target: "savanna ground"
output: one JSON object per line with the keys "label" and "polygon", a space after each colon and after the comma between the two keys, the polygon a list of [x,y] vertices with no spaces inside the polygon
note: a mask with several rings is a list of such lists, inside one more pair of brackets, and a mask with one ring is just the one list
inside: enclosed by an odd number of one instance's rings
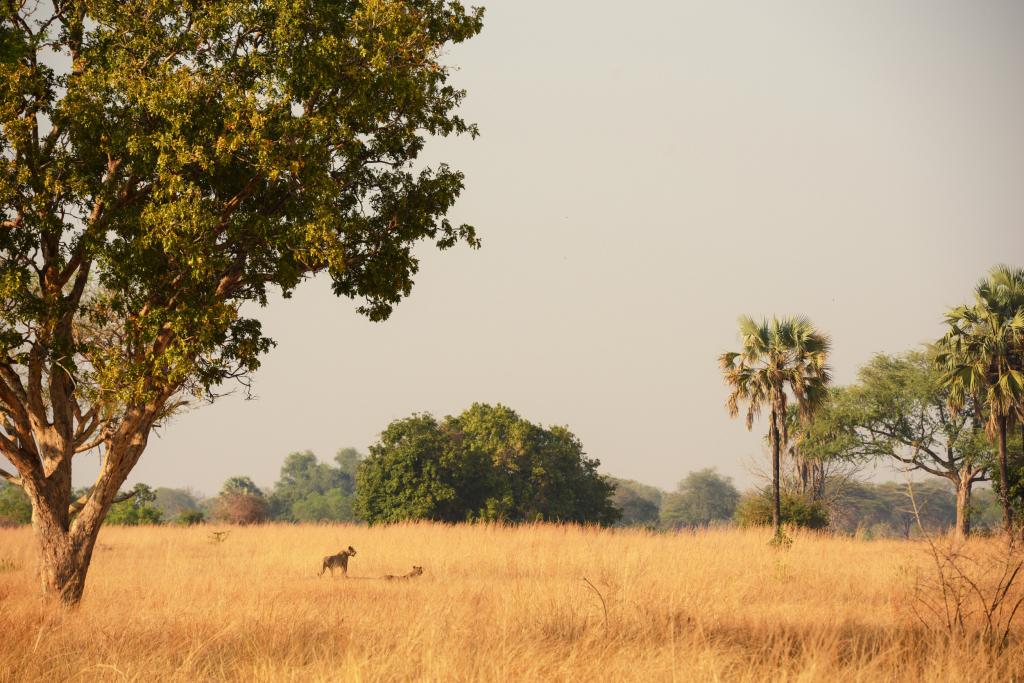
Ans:
{"label": "savanna ground", "polygon": [[[221,543],[210,539],[214,527],[105,528],[101,534],[83,604],[74,612],[53,609],[39,600],[33,575],[34,552],[29,529],[0,529],[0,681],[62,680],[529,681],[717,681],[1008,681],[1024,673],[1023,630],[1014,630],[1006,648],[927,631],[914,616],[915,585],[933,566],[925,543],[797,534],[788,550],[768,546],[769,531],[714,530],[677,534],[551,526],[499,527],[412,524],[387,527],[329,526],[273,526],[233,528]],[[348,580],[316,576],[322,557],[350,544],[357,549]],[[373,577],[407,572],[415,564],[424,565],[425,575],[407,582],[386,582]],[[967,549],[982,552],[998,541],[976,540]]]}

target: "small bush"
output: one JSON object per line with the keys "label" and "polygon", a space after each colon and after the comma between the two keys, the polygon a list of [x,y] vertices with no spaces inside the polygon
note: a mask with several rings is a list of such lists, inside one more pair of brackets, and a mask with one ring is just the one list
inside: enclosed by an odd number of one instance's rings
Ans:
{"label": "small bush", "polygon": [[23,525],[31,523],[32,507],[28,497],[23,490],[19,487],[0,482],[0,525],[5,525],[3,520],[7,520],[14,525]]}
{"label": "small bush", "polygon": [[[781,499],[781,511],[782,523],[810,529],[823,529],[828,527],[829,521],[827,511],[821,503],[813,502],[801,496],[783,492]],[[743,527],[772,525],[772,500],[770,490],[745,495],[740,501],[736,509],[735,518],[736,522]]]}
{"label": "small bush", "polygon": [[186,526],[192,526],[202,524],[206,521],[206,515],[200,510],[182,512],[175,518],[175,523]]}

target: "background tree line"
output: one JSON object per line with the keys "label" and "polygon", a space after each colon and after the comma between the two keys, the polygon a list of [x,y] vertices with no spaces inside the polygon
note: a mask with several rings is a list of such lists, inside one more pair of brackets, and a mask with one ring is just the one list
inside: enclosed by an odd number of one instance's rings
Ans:
{"label": "background tree line", "polygon": [[[229,478],[215,497],[205,497],[186,489],[137,487],[138,493],[131,499],[114,505],[108,524],[197,524],[205,521],[238,524],[270,522],[366,522],[359,513],[357,467],[366,458],[354,448],[339,449],[332,463],[321,463],[311,451],[291,453],[285,459],[278,482],[266,492],[245,476]],[[768,488],[740,492],[730,479],[709,468],[687,474],[672,492],[630,480],[602,477],[611,492],[610,501],[618,525],[666,531],[724,525],[754,526],[771,524],[771,500]],[[919,532],[905,482],[872,483],[846,478],[839,493],[818,501],[810,501],[801,490],[797,475],[783,476],[782,514],[784,523],[865,537],[915,538]],[[941,532],[954,527],[957,519],[957,492],[950,482],[938,479],[914,483],[914,493],[923,526],[930,532]],[[990,487],[974,491],[971,514],[975,531],[996,531],[1001,523],[1001,509],[997,495]],[[32,511],[26,496],[16,487],[0,485],[0,524],[28,524]],[[423,518],[414,514],[396,514],[395,519]],[[474,518],[488,519],[485,513]]]}

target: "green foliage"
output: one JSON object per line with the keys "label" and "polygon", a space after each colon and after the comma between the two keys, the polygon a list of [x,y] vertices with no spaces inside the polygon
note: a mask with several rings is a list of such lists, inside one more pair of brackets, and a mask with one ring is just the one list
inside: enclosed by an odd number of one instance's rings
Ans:
{"label": "green foliage", "polygon": [[[466,94],[451,83],[452,69],[441,61],[451,46],[469,40],[482,29],[483,10],[465,8],[458,0],[223,0],[213,3],[83,0],[74,2],[10,3],[0,10],[0,363],[5,435],[0,448],[22,477],[42,480],[44,455],[36,444],[47,443],[46,470],[70,471],[72,454],[95,441],[107,445],[101,478],[82,502],[74,534],[96,534],[104,512],[142,453],[148,434],[193,396],[214,400],[224,382],[247,382],[273,344],[255,316],[274,291],[289,297],[301,282],[319,274],[329,278],[335,295],[354,301],[360,314],[383,321],[412,290],[424,241],[441,249],[480,243],[472,226],[452,224],[447,216],[463,188],[463,175],[443,163],[428,165],[421,157],[428,138],[478,133],[457,111]],[[70,500],[46,500],[47,514],[59,520]]]}
{"label": "green foliage", "polygon": [[878,354],[859,370],[857,383],[849,387],[833,389],[829,400],[815,417],[802,450],[824,457],[839,457],[861,462],[882,458],[895,460],[902,464],[940,477],[964,472],[976,481],[984,478],[983,468],[992,460],[993,451],[980,427],[983,417],[977,405],[970,400],[955,414],[949,409],[950,393],[943,385],[943,373],[936,366],[933,351],[913,351],[897,356]]}
{"label": "green foliage", "polygon": [[357,479],[356,514],[370,523],[422,519],[456,522],[471,519],[516,522],[545,520],[549,521],[612,524],[620,514],[611,501],[613,486],[597,473],[598,461],[587,458],[578,439],[564,427],[543,428],[526,421],[508,407],[476,404],[460,415],[439,421],[424,413],[390,423],[360,468]]}
{"label": "green foliage", "polygon": [[247,476],[235,476],[226,480],[222,487],[219,495],[223,496],[237,494],[248,495],[260,498],[264,497],[263,491]]}
{"label": "green foliage", "polygon": [[192,511],[183,511],[174,518],[175,523],[185,526],[192,526],[204,523],[206,520],[206,514],[201,510],[196,510]]}
{"label": "green foliage", "polygon": [[341,488],[333,488],[323,493],[313,492],[294,502],[291,508],[291,520],[298,522],[347,522],[354,521],[353,502],[353,497],[344,493]]}
{"label": "green foliage", "polygon": [[778,431],[780,443],[788,443],[788,434],[785,421],[790,392],[795,398],[802,415],[808,417],[825,398],[831,377],[827,359],[831,346],[829,338],[815,329],[810,321],[801,317],[766,320],[759,323],[744,315],[739,321],[742,351],[723,353],[719,359],[724,378],[731,392],[726,405],[732,417],[739,415],[741,401],[748,404],[745,419],[747,428],[751,430],[755,417],[767,406],[774,416],[773,425]]}
{"label": "green foliage", "polygon": [[272,516],[276,519],[290,521],[353,521],[351,497],[354,491],[354,472],[360,459],[359,453],[354,449],[342,449],[336,458],[339,466],[335,467],[319,462],[312,452],[291,453],[282,466],[280,478],[269,498]]}
{"label": "green foliage", "polygon": [[975,304],[957,307],[948,312],[946,320],[948,330],[940,344],[939,364],[945,371],[944,381],[950,392],[951,404],[961,406],[970,398],[976,398],[988,408],[988,425],[990,433],[996,433],[998,419],[1013,415],[1024,402],[1024,311],[1024,269],[996,265],[975,287]]}
{"label": "green foliage", "polygon": [[676,491],[664,496],[660,515],[661,524],[666,527],[698,527],[729,520],[734,516],[740,495],[730,478],[718,475],[712,467],[691,473],[680,482]]}
{"label": "green foliage", "polygon": [[139,484],[134,487],[134,495],[126,501],[115,503],[108,513],[105,523],[115,525],[148,525],[159,524],[164,520],[161,510],[154,504],[156,500],[156,494],[151,488],[144,484]]}
{"label": "green foliage", "polygon": [[31,504],[27,495],[20,487],[0,482],[0,520],[6,520],[10,523],[19,524],[30,524],[32,515]]}
{"label": "green foliage", "polygon": [[347,495],[354,493],[354,486],[359,465],[365,456],[356,449],[351,447],[347,447],[338,450],[335,456],[335,460],[340,471],[348,477],[345,487]]}
{"label": "green foliage", "polygon": [[[829,526],[828,512],[822,504],[793,493],[784,492],[781,497],[781,523],[811,529],[823,529]],[[772,496],[769,490],[746,494],[740,498],[735,513],[735,521],[741,526],[770,526],[772,522]]]}
{"label": "green foliage", "polygon": [[654,527],[658,525],[660,508],[663,495],[660,489],[631,480],[626,480],[610,477],[606,478],[615,488],[612,498],[613,505],[621,511],[622,516],[618,524],[624,526],[637,526]]}

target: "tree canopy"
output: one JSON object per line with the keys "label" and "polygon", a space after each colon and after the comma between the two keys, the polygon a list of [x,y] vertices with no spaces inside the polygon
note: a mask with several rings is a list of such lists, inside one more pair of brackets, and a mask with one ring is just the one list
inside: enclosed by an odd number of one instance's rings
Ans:
{"label": "tree canopy", "polygon": [[370,447],[367,459],[360,465],[357,481],[356,511],[359,517],[370,522],[392,522],[410,519],[429,519],[451,522],[471,520],[578,522],[608,524],[617,520],[619,513],[611,501],[613,486],[597,473],[598,461],[585,457],[580,441],[564,427],[542,427],[529,422],[507,407],[475,404],[463,413],[440,421],[424,413],[393,422],[383,431],[379,442]]}
{"label": "tree canopy", "polygon": [[986,479],[994,454],[983,428],[985,419],[982,405],[969,397],[957,412],[950,408],[950,392],[944,383],[943,371],[937,366],[934,348],[894,355],[878,354],[859,370],[857,382],[851,386],[834,389],[828,401],[807,430],[802,449],[823,458],[839,458],[860,462],[886,459],[908,470],[917,470],[947,479],[956,487],[961,498],[957,530],[964,535],[969,531],[970,496],[972,485]]}
{"label": "tree canopy", "polygon": [[[214,399],[225,382],[246,380],[272,345],[254,314],[273,291],[288,297],[305,278],[324,272],[337,295],[355,300],[360,314],[382,321],[411,290],[419,264],[413,247],[424,240],[446,249],[460,242],[478,245],[473,227],[454,225],[445,217],[463,188],[463,175],[442,163],[433,168],[417,162],[428,137],[478,132],[456,112],[465,94],[453,85],[442,51],[479,33],[483,10],[466,10],[457,0],[380,0],[352,2],[278,0],[195,2],[71,0],[46,3],[14,1],[0,10],[0,347],[0,452],[17,469],[0,475],[27,491],[35,510],[45,586],[68,603],[78,602],[99,525],[144,449],[151,429],[191,397]],[[99,445],[105,452],[99,479],[76,506],[70,498],[72,457]]]}
{"label": "tree canopy", "polygon": [[679,482],[677,490],[664,496],[660,517],[662,524],[668,527],[695,527],[706,526],[712,523],[728,521],[733,517],[740,495],[730,478],[721,476],[710,467],[696,472],[692,472]]}
{"label": "tree canopy", "polygon": [[341,449],[336,456],[337,468],[319,461],[311,451],[293,453],[287,456],[282,466],[280,478],[269,497],[272,517],[276,520],[302,522],[331,521],[353,521],[352,497],[355,487],[355,470],[362,456],[354,449]]}
{"label": "tree canopy", "polygon": [[646,485],[636,481],[608,477],[607,479],[614,487],[612,501],[613,505],[621,511],[622,515],[618,524],[625,526],[635,526],[656,527],[659,523],[660,510],[663,498],[663,492],[658,488]]}

